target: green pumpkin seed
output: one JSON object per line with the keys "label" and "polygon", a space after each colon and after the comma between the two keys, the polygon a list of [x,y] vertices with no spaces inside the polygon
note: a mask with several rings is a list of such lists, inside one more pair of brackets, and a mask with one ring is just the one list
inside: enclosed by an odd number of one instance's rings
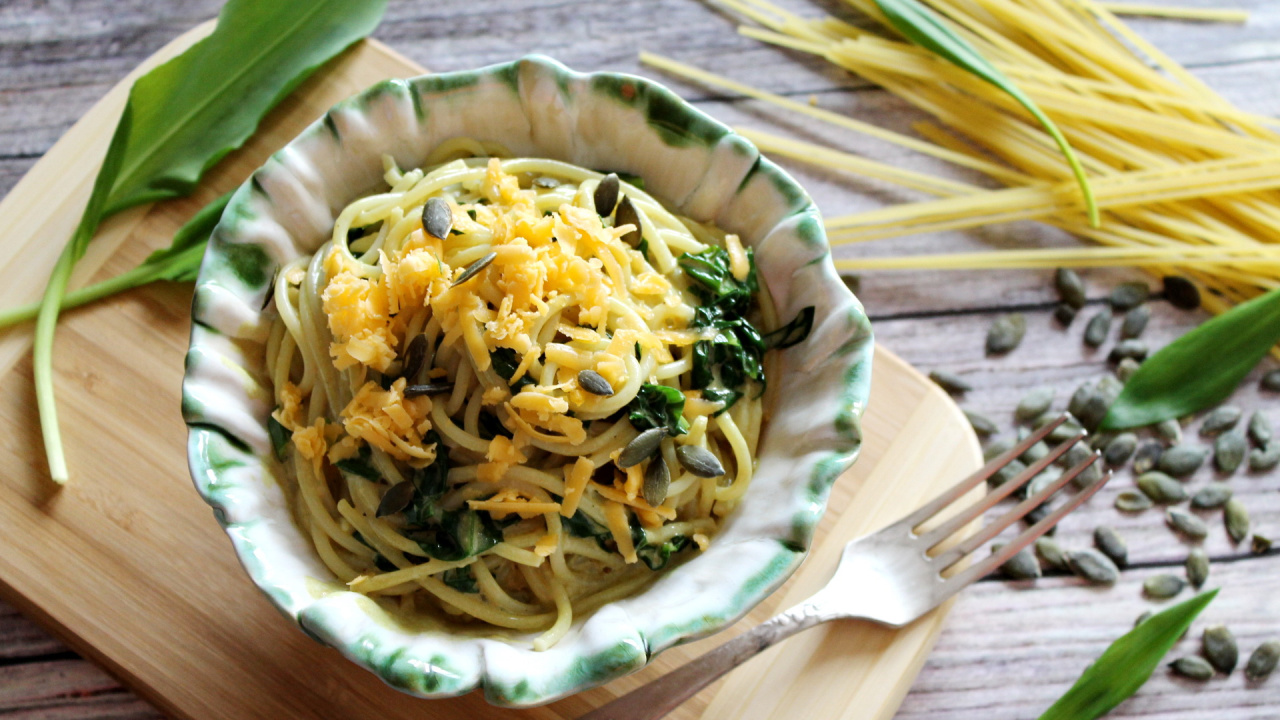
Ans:
{"label": "green pumpkin seed", "polygon": [[402,512],[412,501],[416,493],[416,488],[412,482],[404,481],[390,487],[384,494],[375,513],[380,518]]}
{"label": "green pumpkin seed", "polygon": [[1122,382],[1127,383],[1137,371],[1140,367],[1140,363],[1133,358],[1122,358],[1118,364],[1115,370],[1116,377]]}
{"label": "green pumpkin seed", "polygon": [[1049,568],[1061,571],[1069,571],[1066,555],[1065,551],[1054,538],[1045,535],[1037,539],[1035,543],[1035,553]]}
{"label": "green pumpkin seed", "polygon": [[1171,574],[1161,574],[1148,577],[1143,584],[1144,595],[1152,599],[1168,599],[1177,595],[1187,586],[1183,579]]}
{"label": "green pumpkin seed", "polygon": [[1137,436],[1133,433],[1127,432],[1115,437],[1104,449],[1104,458],[1109,465],[1116,466],[1121,466],[1129,460],[1136,450],[1138,442]]}
{"label": "green pumpkin seed", "polygon": [[[1041,574],[1040,566],[1030,548],[1024,548],[1012,556],[1008,561],[1001,565],[1000,570],[1005,577],[1012,580],[1031,580],[1039,578]],[[1002,544],[994,544],[991,549],[993,554],[1000,552],[1006,546]]]}
{"label": "green pumpkin seed", "polygon": [[676,448],[676,456],[681,466],[695,476],[706,478],[719,477],[725,475],[725,469],[717,457],[707,449],[697,445],[681,445]]}
{"label": "green pumpkin seed", "polygon": [[1249,467],[1251,471],[1256,472],[1270,471],[1280,465],[1280,442],[1270,442],[1265,447],[1251,449],[1249,456]]}
{"label": "green pumpkin seed", "polygon": [[[1033,526],[1053,511],[1048,503],[1044,503],[1028,511],[1023,518],[1023,521],[1027,527]],[[1056,534],[1057,527],[1055,526],[1049,528],[1045,531],[1046,535],[1052,535]]]}
{"label": "green pumpkin seed", "polygon": [[1175,307],[1185,310],[1192,310],[1198,308],[1201,303],[1200,293],[1196,285],[1183,276],[1172,275],[1163,277],[1163,295],[1168,302]]}
{"label": "green pumpkin seed", "polygon": [[1118,580],[1119,570],[1109,558],[1097,551],[1089,549],[1070,551],[1066,554],[1068,564],[1073,573],[1092,584],[1105,585],[1112,585]]}
{"label": "green pumpkin seed", "polygon": [[562,184],[558,179],[548,176],[540,176],[532,180],[532,185],[540,188],[549,189],[558,187]]}
{"label": "green pumpkin seed", "polygon": [[448,202],[444,198],[436,196],[428,199],[423,210],[422,221],[423,229],[430,235],[442,240],[448,237],[453,225],[452,211]]}
{"label": "green pumpkin seed", "polygon": [[621,468],[627,468],[638,464],[652,456],[659,450],[662,440],[666,437],[667,431],[665,427],[655,427],[643,431],[624,447],[615,464]]}
{"label": "green pumpkin seed", "polygon": [[1223,625],[1214,625],[1205,629],[1202,636],[1202,653],[1206,659],[1216,670],[1229,675],[1237,665],[1239,656],[1237,642],[1230,630]]}
{"label": "green pumpkin seed", "polygon": [[1186,575],[1189,583],[1197,590],[1201,588],[1207,580],[1210,570],[1210,562],[1208,556],[1203,549],[1197,547],[1192,549],[1185,562]]}
{"label": "green pumpkin seed", "polygon": [[597,213],[602,217],[609,216],[617,203],[620,187],[619,176],[615,173],[608,173],[598,184],[593,195],[594,206]]}
{"label": "green pumpkin seed", "polygon": [[1176,445],[1165,450],[1162,454],[1156,467],[1161,471],[1175,477],[1186,477],[1195,472],[1203,463],[1207,456],[1207,449],[1185,445]]}
{"label": "green pumpkin seed", "polygon": [[1242,416],[1242,411],[1238,406],[1230,405],[1223,405],[1216,408],[1207,415],[1200,429],[1201,436],[1212,437],[1232,428],[1238,423]]}
{"label": "green pumpkin seed", "polygon": [[1164,447],[1159,441],[1148,439],[1140,442],[1134,456],[1133,467],[1133,473],[1140,475],[1150,471],[1156,467],[1164,451]]}
{"label": "green pumpkin seed", "polygon": [[1150,291],[1145,282],[1134,281],[1122,283],[1114,288],[1110,294],[1108,300],[1113,309],[1118,312],[1127,311],[1140,305],[1148,299]]}
{"label": "green pumpkin seed", "polygon": [[1079,275],[1073,270],[1066,268],[1058,268],[1055,272],[1054,281],[1055,287],[1062,302],[1071,308],[1078,309],[1084,306],[1086,302],[1086,296],[1085,287]]}
{"label": "green pumpkin seed", "polygon": [[1080,433],[1083,429],[1080,425],[1074,422],[1069,421],[1061,424],[1052,430],[1046,437],[1046,441],[1055,445],[1066,441],[1073,438]]}
{"label": "green pumpkin seed", "polygon": [[454,387],[453,383],[429,383],[425,384],[415,384],[406,386],[403,392],[404,397],[411,398],[440,395],[453,392]]}
{"label": "green pumpkin seed", "polygon": [[650,461],[646,469],[644,481],[642,488],[642,496],[649,505],[655,507],[659,506],[666,498],[671,479],[670,472],[660,453]]}
{"label": "green pumpkin seed", "polygon": [[1280,392],[1280,369],[1275,369],[1264,374],[1260,381],[1260,385],[1263,389],[1274,392]]}
{"label": "green pumpkin seed", "polygon": [[1012,313],[997,318],[990,327],[986,340],[986,350],[988,354],[1003,354],[1012,351],[1022,340],[1025,334],[1026,324],[1024,316],[1019,313]]}
{"label": "green pumpkin seed", "polygon": [[1102,395],[1108,406],[1114,403],[1124,389],[1124,385],[1119,379],[1112,375],[1105,375],[1100,378],[1096,384],[1097,391]]}
{"label": "green pumpkin seed", "polygon": [[412,385],[425,363],[429,342],[426,335],[418,334],[410,341],[405,352],[405,358],[402,364],[401,377],[406,378]]}
{"label": "green pumpkin seed", "polygon": [[1251,540],[1251,552],[1255,555],[1263,555],[1269,552],[1272,546],[1271,538],[1255,533]]}
{"label": "green pumpkin seed", "polygon": [[1232,498],[1233,490],[1229,483],[1215,482],[1207,485],[1200,490],[1192,497],[1191,506],[1197,509],[1215,509],[1223,506]]}
{"label": "green pumpkin seed", "polygon": [[1016,443],[1012,438],[998,438],[990,441],[984,449],[984,462],[988,462],[1013,448]]}
{"label": "green pumpkin seed", "polygon": [[1109,332],[1112,320],[1112,316],[1110,310],[1102,310],[1091,317],[1086,326],[1083,338],[1085,344],[1090,347],[1095,348],[1099,347],[1104,343]]}
{"label": "green pumpkin seed", "polygon": [[1262,644],[1254,650],[1246,664],[1244,671],[1246,679],[1252,683],[1259,683],[1265,681],[1272,673],[1280,662],[1280,640],[1270,640]]}
{"label": "green pumpkin seed", "polygon": [[1260,410],[1256,410],[1251,415],[1248,424],[1248,436],[1259,446],[1266,446],[1271,440],[1273,436],[1272,427],[1268,417]]}
{"label": "green pumpkin seed", "polygon": [[457,286],[466,282],[483,270],[496,259],[496,252],[491,252],[470,264],[455,281],[454,280],[451,286]]}
{"label": "green pumpkin seed", "polygon": [[1199,517],[1175,508],[1168,508],[1166,512],[1166,519],[1169,525],[1174,529],[1189,538],[1197,541],[1202,540],[1208,535],[1208,528],[1204,521]]}
{"label": "green pumpkin seed", "polygon": [[1145,329],[1150,319],[1150,308],[1146,305],[1139,305],[1126,313],[1121,326],[1120,337],[1123,339],[1129,339],[1139,337]]}
{"label": "green pumpkin seed", "polygon": [[1198,656],[1184,656],[1173,661],[1168,665],[1174,673],[1186,678],[1199,681],[1206,681],[1212,679],[1214,672],[1213,667],[1204,659]]}
{"label": "green pumpkin seed", "polygon": [[1248,511],[1244,503],[1238,498],[1233,497],[1224,504],[1224,521],[1228,534],[1234,543],[1241,543],[1249,534],[1251,523]]}
{"label": "green pumpkin seed", "polygon": [[1134,627],[1136,627],[1154,616],[1154,612],[1149,610],[1143,612],[1136,618],[1134,623]]}
{"label": "green pumpkin seed", "polygon": [[1049,387],[1039,387],[1030,391],[1021,398],[1015,410],[1015,416],[1018,421],[1025,422],[1031,422],[1047,413],[1054,398],[1054,390]]}
{"label": "green pumpkin seed", "polygon": [[1053,315],[1054,319],[1065,327],[1071,324],[1078,313],[1078,309],[1066,303],[1059,303],[1054,306]]}
{"label": "green pumpkin seed", "polygon": [[1139,476],[1136,481],[1138,488],[1155,503],[1164,504],[1177,504],[1187,499],[1186,487],[1171,477],[1159,471],[1150,471]]}
{"label": "green pumpkin seed", "polygon": [[1105,416],[1109,405],[1102,393],[1092,384],[1087,383],[1077,388],[1070,400],[1067,409],[1079,422],[1086,429],[1092,430],[1097,427]]}
{"label": "green pumpkin seed", "polygon": [[577,378],[578,385],[585,391],[596,396],[606,397],[614,395],[614,391],[608,380],[594,370],[588,369],[583,369],[578,373]]}
{"label": "green pumpkin seed", "polygon": [[1117,437],[1118,433],[1110,432],[1097,432],[1090,435],[1086,440],[1087,444],[1093,449],[1102,450],[1112,441]]}
{"label": "green pumpkin seed", "polygon": [[1144,511],[1152,507],[1154,503],[1147,495],[1141,492],[1132,490],[1125,490],[1118,494],[1114,504],[1117,509],[1126,512],[1139,512]]}
{"label": "green pumpkin seed", "polygon": [[1113,347],[1108,356],[1109,361],[1116,364],[1125,358],[1131,358],[1140,362],[1146,359],[1149,353],[1149,348],[1145,343],[1137,339],[1126,339],[1120,341],[1117,345]]}
{"label": "green pumpkin seed", "polygon": [[636,229],[629,231],[620,238],[633,248],[637,247],[641,244],[642,236],[641,224],[638,213],[634,207],[629,197],[624,196],[617,206],[614,222],[614,228],[632,224]]}
{"label": "green pumpkin seed", "polygon": [[1070,468],[1086,460],[1093,455],[1091,449],[1086,445],[1082,443],[1077,443],[1070,448],[1054,462],[1062,468]]}
{"label": "green pumpkin seed", "polygon": [[1059,468],[1051,465],[1043,470],[1032,478],[1026,485],[1024,489],[1026,498],[1036,496],[1060,479],[1062,472]]}
{"label": "green pumpkin seed", "polygon": [[998,427],[994,421],[979,413],[967,409],[963,411],[971,426],[977,434],[984,437],[993,435],[998,432]]}
{"label": "green pumpkin seed", "polygon": [[1035,443],[1026,449],[1018,458],[1025,464],[1030,465],[1038,461],[1048,455],[1050,451],[1049,445],[1042,440]]}
{"label": "green pumpkin seed", "polygon": [[1096,528],[1094,532],[1094,542],[1097,549],[1113,561],[1118,568],[1123,568],[1127,566],[1127,544],[1114,528],[1104,525]]}
{"label": "green pumpkin seed", "polygon": [[954,374],[945,371],[935,370],[929,373],[928,377],[936,384],[948,393],[952,395],[956,395],[964,393],[973,389],[971,385],[960,377]]}
{"label": "green pumpkin seed", "polygon": [[1182,442],[1183,437],[1181,425],[1176,418],[1170,418],[1157,423],[1154,427],[1156,434],[1172,444],[1177,444]]}
{"label": "green pumpkin seed", "polygon": [[1215,440],[1214,449],[1214,463],[1218,470],[1224,473],[1231,473],[1238,469],[1245,459],[1248,450],[1247,443],[1243,434],[1235,431],[1222,434]]}
{"label": "green pumpkin seed", "polygon": [[988,478],[988,485],[993,488],[998,487],[1014,479],[1020,474],[1027,469],[1026,465],[1018,459],[1014,459],[1008,463]]}
{"label": "green pumpkin seed", "polygon": [[[1087,466],[1073,477],[1071,481],[1073,486],[1081,490],[1088,489],[1102,480],[1104,475],[1101,459],[1099,458]],[[1074,467],[1084,462],[1095,455],[1097,451],[1092,451],[1082,444],[1073,447],[1064,457],[1071,456],[1068,467]]]}

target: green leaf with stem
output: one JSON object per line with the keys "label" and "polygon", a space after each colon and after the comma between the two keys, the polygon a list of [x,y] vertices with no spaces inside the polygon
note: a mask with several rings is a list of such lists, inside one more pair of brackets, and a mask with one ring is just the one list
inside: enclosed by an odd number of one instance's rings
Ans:
{"label": "green leaf with stem", "polygon": [[1132,630],[1112,643],[1097,661],[1088,667],[1074,685],[1041,716],[1038,720],[1093,720],[1103,715],[1131,696],[1147,681],[1154,670],[1176,642],[1182,637],[1192,622],[1214,598],[1218,591],[1213,590],[1169,608],[1140,623]]}
{"label": "green leaf with stem", "polygon": [[1103,420],[1102,428],[1110,430],[1144,426],[1198,411],[1214,405],[1229,397],[1243,379],[1280,339],[1280,288],[1239,305],[1199,325],[1145,360],[1129,380]]}
{"label": "green leaf with stem", "polygon": [[105,217],[130,207],[189,194],[206,170],[250,137],[266,113],[323,63],[369,33],[379,24],[387,0],[228,0],[213,33],[173,59],[142,76],[134,84],[79,225],[54,267],[37,316],[33,353],[36,393],[51,476],[58,483],[66,482],[67,472],[57,425],[51,364],[53,335],[71,272]]}
{"label": "green leaf with stem", "polygon": [[892,26],[908,40],[982,79],[1008,94],[1028,111],[1046,130],[1064,155],[1081,190],[1091,224],[1096,227],[1100,224],[1099,212],[1091,186],[1074,151],[1054,122],[1010,79],[981,55],[977,49],[941,21],[933,12],[916,0],[875,0],[876,4]]}

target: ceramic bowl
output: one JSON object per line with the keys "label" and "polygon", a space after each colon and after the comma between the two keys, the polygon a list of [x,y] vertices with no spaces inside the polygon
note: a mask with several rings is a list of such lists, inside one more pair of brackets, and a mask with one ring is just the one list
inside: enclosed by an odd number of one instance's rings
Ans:
{"label": "ceramic bowl", "polygon": [[[741,137],[653,81],[615,73],[579,74],[550,59],[535,56],[483,69],[388,81],[340,103],[276,154],[235,192],[210,242],[197,283],[183,398],[193,482],[227,533],[246,571],[275,605],[305,632],[405,692],[425,697],[450,697],[481,687],[490,703],[511,706],[538,705],[636,671],[662,650],[723,628],[752,608],[791,575],[805,555],[835,478],[853,462],[860,446],[860,420],[869,390],[873,338],[863,309],[834,271],[820,215],[803,188]],[[676,212],[739,234],[755,250],[758,264],[783,319],[810,305],[817,307],[813,331],[806,341],[782,352],[778,371],[770,379],[780,391],[762,442],[757,473],[745,498],[708,550],[665,572],[646,591],[577,619],[567,637],[545,652],[534,652],[529,636],[495,637],[443,628],[408,627],[371,599],[347,590],[330,575],[291,519],[265,427],[273,397],[262,365],[269,319],[262,313],[276,267],[302,254],[310,254],[329,237],[336,214],[352,200],[381,188],[381,154],[392,154],[401,168],[416,168],[437,142],[461,135],[500,142],[518,156],[539,156],[641,176],[650,192]]]}

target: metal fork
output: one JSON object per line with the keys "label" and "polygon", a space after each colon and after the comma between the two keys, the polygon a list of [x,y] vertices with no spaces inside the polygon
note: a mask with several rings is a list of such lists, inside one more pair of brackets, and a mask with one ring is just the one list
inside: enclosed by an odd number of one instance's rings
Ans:
{"label": "metal fork", "polygon": [[911,622],[936,607],[974,581],[989,574],[1043,534],[1103,486],[1111,474],[1071,497],[993,554],[947,576],[942,573],[1045,502],[1101,457],[1097,451],[1062,474],[1059,478],[979,530],[948,547],[939,545],[1031,480],[1088,435],[1084,430],[1058,445],[1018,475],[934,527],[921,527],[1071,418],[1065,413],[921,508],[885,528],[847,544],[832,579],[813,596],[691,662],[579,718],[583,720],[654,720],[661,718],[714,680],[780,641],[800,631],[830,620],[856,618],[898,627]]}

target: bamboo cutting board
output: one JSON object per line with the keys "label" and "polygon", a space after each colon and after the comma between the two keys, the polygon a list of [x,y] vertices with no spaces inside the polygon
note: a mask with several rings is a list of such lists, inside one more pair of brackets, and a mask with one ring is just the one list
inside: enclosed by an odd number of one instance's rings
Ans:
{"label": "bamboo cutting board", "polygon": [[[790,583],[725,634],[668,651],[641,673],[545,707],[522,712],[490,707],[478,695],[428,702],[401,694],[300,633],[261,596],[240,569],[227,540],[191,485],[185,462],[185,429],[180,416],[180,385],[189,324],[190,286],[162,283],[66,314],[57,334],[55,364],[61,421],[73,480],[60,490],[47,480],[31,378],[30,327],[0,335],[0,588],[5,598],[174,717],[181,718],[415,718],[571,718],[684,662],[817,589],[827,578],[845,541],[890,523],[979,465],[981,452],[963,416],[944,394],[901,360],[878,347],[861,459],[837,484],[810,558]],[[945,608],[900,631],[849,622],[816,629],[774,648],[686,704],[672,717],[741,720],[752,718],[888,718],[894,714],[939,631]],[[56,144],[0,204],[0,227],[6,228],[0,308],[35,300],[87,197],[97,166],[84,159],[102,157],[134,76],[181,51],[212,29],[208,23],[175,40],[104,98]],[[130,211],[108,222],[80,266],[76,284],[117,274],[136,265],[205,203],[231,187],[335,102],[385,78],[420,74],[423,70],[375,41],[362,44],[322,70],[271,115],[251,144],[220,163],[194,198]]]}

